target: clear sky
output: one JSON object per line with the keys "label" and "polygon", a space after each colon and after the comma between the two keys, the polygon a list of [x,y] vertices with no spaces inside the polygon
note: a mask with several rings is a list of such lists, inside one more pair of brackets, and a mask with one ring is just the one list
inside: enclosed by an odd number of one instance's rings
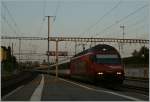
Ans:
{"label": "clear sky", "polygon": [[[1,35],[14,36],[20,36],[47,37],[47,18],[44,16],[56,16],[55,21],[52,17],[51,22],[51,36],[65,36],[74,37],[72,36],[81,37],[107,37],[122,38],[122,29],[119,27],[124,24],[125,28],[125,38],[133,38],[148,39],[149,32],[148,28],[148,13],[149,15],[148,8],[149,4],[148,0],[1,0],[1,24],[2,29],[1,31]],[[28,42],[33,44],[34,48],[38,49],[39,45],[33,42],[29,41]],[[45,53],[47,44],[43,43],[43,48],[40,49]],[[70,49],[68,44],[65,43],[67,48]],[[61,45],[60,49],[65,49]],[[28,47],[28,43],[26,46]]]}

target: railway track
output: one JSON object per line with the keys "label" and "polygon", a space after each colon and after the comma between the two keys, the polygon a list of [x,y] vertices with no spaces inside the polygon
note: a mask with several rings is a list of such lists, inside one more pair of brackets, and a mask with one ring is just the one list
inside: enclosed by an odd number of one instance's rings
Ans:
{"label": "railway track", "polygon": [[100,85],[99,87],[101,87],[112,90],[120,92],[133,92],[142,94],[147,95],[149,95],[149,88],[147,88],[135,86],[124,84],[120,86],[119,85],[117,86],[113,85],[115,86]]}
{"label": "railway track", "polygon": [[125,80],[136,81],[147,83],[149,83],[149,78],[135,78],[129,77],[125,77]]}
{"label": "railway track", "polygon": [[128,85],[123,84],[125,85],[122,86],[122,90],[126,90],[130,91],[134,92],[132,91],[139,93],[147,95],[149,95],[149,88],[140,87]]}
{"label": "railway track", "polygon": [[95,87],[101,87],[107,89],[114,90],[114,91],[129,92],[134,92],[146,95],[149,95],[149,88],[142,87],[129,85],[128,84],[118,85],[117,86],[115,85],[112,86],[112,85],[101,84],[101,83],[94,85],[91,83],[85,82],[87,83],[83,82],[82,82],[78,80],[69,79],[67,80],[78,82],[76,83],[86,84],[91,86],[91,85]]}
{"label": "railway track", "polygon": [[[115,86],[114,84],[113,88],[110,84],[110,86],[100,84],[94,85],[94,86],[98,87],[102,87],[108,89],[115,90],[116,91],[120,91],[127,92],[127,91],[131,92],[135,92],[140,93],[146,95],[150,94],[149,93],[149,87],[140,86],[142,87],[136,86],[136,84],[132,85],[127,84],[129,83],[124,83],[123,85],[119,86]],[[133,81],[133,83],[136,82],[142,83],[149,84],[149,81],[145,80],[141,80],[137,79],[139,80],[136,79],[136,80],[128,78],[129,79],[124,79],[127,80]],[[93,84],[85,82],[82,82],[78,80],[68,79],[67,77],[68,80],[77,82],[82,84],[86,84],[91,86],[92,85],[93,86]],[[47,74],[49,73],[42,72],[40,73]]]}
{"label": "railway track", "polygon": [[124,83],[122,87],[126,89],[130,89],[132,91],[136,91],[141,93],[141,92],[145,94],[149,94],[149,79],[145,79],[131,78],[125,78],[125,79]]}

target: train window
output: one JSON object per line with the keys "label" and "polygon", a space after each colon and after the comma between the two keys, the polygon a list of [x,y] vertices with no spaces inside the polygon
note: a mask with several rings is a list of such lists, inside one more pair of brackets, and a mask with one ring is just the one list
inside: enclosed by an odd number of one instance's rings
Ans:
{"label": "train window", "polygon": [[102,55],[98,54],[98,55],[93,56],[92,60],[97,63],[102,64],[120,64],[121,63],[121,59],[117,56],[119,55]]}

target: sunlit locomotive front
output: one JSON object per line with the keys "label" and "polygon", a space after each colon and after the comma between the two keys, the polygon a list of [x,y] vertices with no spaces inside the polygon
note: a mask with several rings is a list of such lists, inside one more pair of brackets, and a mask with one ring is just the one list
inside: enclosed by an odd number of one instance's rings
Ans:
{"label": "sunlit locomotive front", "polygon": [[73,57],[70,63],[70,66],[71,74],[70,74],[72,78],[78,78],[76,79],[86,80],[94,82],[98,82],[100,81],[116,83],[122,84],[124,79],[124,70],[120,56],[117,50],[113,47],[108,45],[102,44],[95,46],[80,53]]}

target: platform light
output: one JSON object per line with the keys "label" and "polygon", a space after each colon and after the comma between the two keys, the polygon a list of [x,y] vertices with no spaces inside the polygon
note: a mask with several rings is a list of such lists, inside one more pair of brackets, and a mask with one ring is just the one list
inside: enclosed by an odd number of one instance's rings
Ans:
{"label": "platform light", "polygon": [[117,75],[121,75],[122,73],[121,72],[117,72]]}

